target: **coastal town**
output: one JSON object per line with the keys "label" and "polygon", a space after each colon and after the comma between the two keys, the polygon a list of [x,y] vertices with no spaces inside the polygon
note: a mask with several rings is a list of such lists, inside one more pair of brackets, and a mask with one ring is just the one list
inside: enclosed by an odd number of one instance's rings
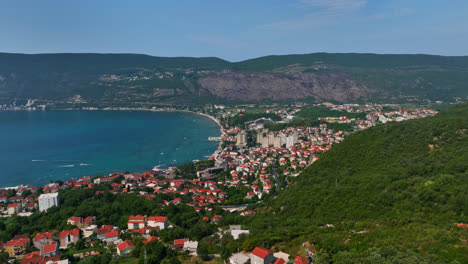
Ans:
{"label": "coastal town", "polygon": [[[156,166],[153,170],[132,173],[114,172],[101,176],[83,176],[79,178],[53,182],[40,187],[24,185],[0,189],[0,212],[4,221],[0,225],[0,230],[8,231],[9,238],[0,242],[0,248],[5,259],[12,263],[74,263],[108,253],[115,260],[137,260],[137,255],[131,251],[141,249],[143,245],[160,243],[174,252],[175,257],[188,264],[192,259],[234,263],[313,263],[315,259],[315,246],[306,241],[298,245],[299,251],[291,252],[275,251],[261,244],[247,244],[228,252],[212,252],[201,244],[217,245],[213,241],[232,243],[245,240],[254,230],[224,219],[234,216],[246,219],[257,214],[256,205],[274,197],[294,182],[302,171],[321,159],[323,155],[351,134],[381,124],[428,117],[436,115],[437,111],[423,108],[403,109],[395,105],[363,104],[336,105],[331,103],[312,105],[297,103],[289,105],[207,105],[197,112],[217,122],[222,134],[209,140],[219,141],[219,148],[206,160],[198,160],[175,167]],[[177,230],[182,228],[176,219],[167,215],[133,214],[124,215],[115,222],[105,222],[96,215],[76,215],[71,212],[64,219],[57,219],[64,228],[36,230],[32,233],[21,233],[21,228],[11,231],[3,223],[14,219],[46,215],[57,210],[67,202],[63,192],[75,191],[87,191],[93,199],[100,199],[106,195],[121,196],[131,196],[151,204],[163,211],[178,207],[195,215],[197,224],[210,226],[213,230],[202,237],[167,235],[168,230]],[[175,109],[156,108],[152,111],[170,111]],[[324,228],[334,228],[332,222]],[[463,228],[464,224],[458,223],[459,228]]]}

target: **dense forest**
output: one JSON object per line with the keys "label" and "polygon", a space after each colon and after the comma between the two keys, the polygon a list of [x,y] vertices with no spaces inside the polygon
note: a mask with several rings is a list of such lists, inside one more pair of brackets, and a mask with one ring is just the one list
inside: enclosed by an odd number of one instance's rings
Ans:
{"label": "dense forest", "polygon": [[455,227],[454,223],[468,223],[468,104],[453,107],[433,117],[381,125],[353,134],[324,154],[320,160],[305,170],[294,183],[276,198],[257,208],[261,213],[247,222],[253,232],[252,237],[259,243],[279,249],[294,250],[305,241],[312,243],[318,251],[318,263],[468,263],[468,229]]}

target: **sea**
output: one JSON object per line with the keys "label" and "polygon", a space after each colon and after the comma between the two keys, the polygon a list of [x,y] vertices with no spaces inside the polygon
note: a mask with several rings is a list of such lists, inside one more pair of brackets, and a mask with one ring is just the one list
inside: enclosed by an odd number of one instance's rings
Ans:
{"label": "sea", "polygon": [[41,186],[55,180],[77,179],[83,176],[103,176],[113,172],[140,172],[147,171],[158,165],[165,168],[197,160],[207,159],[218,148],[218,142],[208,141],[208,137],[220,135],[219,126],[210,119],[197,114],[180,112],[116,111],[0,111],[0,187],[8,187],[23,184]]}

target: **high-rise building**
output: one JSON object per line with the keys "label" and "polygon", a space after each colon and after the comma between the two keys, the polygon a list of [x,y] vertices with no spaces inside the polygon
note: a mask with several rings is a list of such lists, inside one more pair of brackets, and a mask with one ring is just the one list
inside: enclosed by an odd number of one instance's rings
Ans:
{"label": "high-rise building", "polygon": [[59,206],[58,193],[48,193],[46,194],[41,194],[38,199],[39,207],[39,211],[44,211],[55,205],[55,206]]}
{"label": "high-rise building", "polygon": [[237,138],[236,145],[239,146],[245,146],[247,143],[247,136],[245,132],[241,132],[237,134]]}

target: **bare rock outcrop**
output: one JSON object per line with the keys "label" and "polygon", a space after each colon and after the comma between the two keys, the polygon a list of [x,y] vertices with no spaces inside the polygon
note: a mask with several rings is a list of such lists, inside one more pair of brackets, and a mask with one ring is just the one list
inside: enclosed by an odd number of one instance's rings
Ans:
{"label": "bare rock outcrop", "polygon": [[366,98],[373,92],[362,84],[348,75],[343,73],[330,72],[318,73],[304,73],[284,74],[251,72],[247,73],[225,72],[220,72],[202,78],[198,80],[200,87],[200,96],[207,96],[211,95],[228,100],[245,101],[259,101],[263,99],[281,100],[292,99],[300,99],[310,97],[329,99],[333,99],[339,101],[346,101],[361,98]]}

